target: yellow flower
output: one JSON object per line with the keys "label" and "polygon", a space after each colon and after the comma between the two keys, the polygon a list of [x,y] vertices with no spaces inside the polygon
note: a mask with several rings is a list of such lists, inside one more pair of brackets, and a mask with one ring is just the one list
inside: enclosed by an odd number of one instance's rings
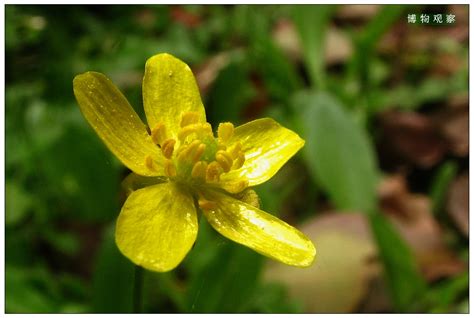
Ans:
{"label": "yellow flower", "polygon": [[212,227],[225,237],[244,245],[264,255],[293,266],[306,267],[312,264],[316,251],[311,241],[295,228],[258,208],[258,197],[254,191],[248,188],[269,180],[305,143],[296,133],[283,127],[270,118],[259,119],[235,128],[231,123],[220,123],[215,138],[210,124],[206,122],[205,112],[193,74],[188,65],[168,54],[157,54],[146,62],[143,84],[143,99],[145,112],[150,130],[145,126],[123,95],[109,79],[100,73],[89,72],[76,76],[73,83],[75,96],[84,116],[105,144],[123,164],[133,171],[123,182],[130,192],[116,223],[115,239],[120,251],[134,263],[150,270],[162,272],[172,270],[182,261],[195,242],[198,230],[198,213],[202,212]]}

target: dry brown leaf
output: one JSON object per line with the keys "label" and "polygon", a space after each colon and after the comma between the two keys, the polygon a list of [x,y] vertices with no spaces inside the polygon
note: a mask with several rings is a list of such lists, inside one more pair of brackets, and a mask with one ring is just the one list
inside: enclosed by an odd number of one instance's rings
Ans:
{"label": "dry brown leaf", "polygon": [[290,296],[303,302],[305,312],[326,313],[343,313],[355,311],[367,293],[370,281],[380,273],[380,267],[378,263],[373,262],[376,251],[368,226],[366,219],[362,214],[354,213],[329,213],[314,219],[301,228],[316,245],[318,254],[315,264],[306,269],[295,268],[273,262],[265,270],[264,279],[271,281],[278,281],[287,285]]}
{"label": "dry brown leaf", "polygon": [[[454,107],[452,102],[451,106],[444,109],[436,115],[436,119],[441,132],[444,136],[447,142],[447,146],[452,154],[463,157],[469,155],[469,115],[468,100],[464,99],[465,103]],[[456,102],[460,104],[460,101]]]}
{"label": "dry brown leaf", "polygon": [[230,56],[229,52],[222,52],[206,60],[203,64],[196,68],[195,74],[197,83],[199,87],[202,94],[204,95],[209,89],[219,73],[229,62]]}
{"label": "dry brown leaf", "polygon": [[379,193],[381,201],[381,209],[386,213],[397,228],[400,233],[410,246],[425,277],[431,281],[442,277],[454,275],[465,269],[465,264],[460,260],[456,256],[453,252],[449,250],[443,239],[443,233],[441,227],[431,213],[431,203],[428,197],[423,195],[410,193],[407,188],[405,178],[399,174],[385,178],[381,183]]}
{"label": "dry brown leaf", "polygon": [[440,161],[446,152],[446,146],[441,134],[430,117],[414,112],[410,112],[388,111],[381,115],[381,123],[383,130],[383,138],[380,144],[381,150],[387,158],[400,160],[409,162],[425,168],[431,167]]}
{"label": "dry brown leaf", "polygon": [[189,11],[185,8],[181,6],[171,6],[171,16],[172,20],[182,24],[183,25],[189,28],[194,28],[200,25],[201,23],[201,17]]}
{"label": "dry brown leaf", "polygon": [[337,16],[342,19],[353,20],[368,20],[374,16],[380,9],[381,6],[376,4],[372,5],[364,4],[366,5],[344,5],[340,7],[337,13]]}
{"label": "dry brown leaf", "polygon": [[294,61],[300,61],[302,57],[302,52],[300,40],[294,25],[290,20],[286,19],[280,19],[275,25],[272,31],[272,36],[275,41],[276,45],[280,47],[285,54]]}
{"label": "dry brown leaf", "polygon": [[466,172],[458,177],[451,183],[450,188],[448,192],[447,203],[447,211],[461,232],[468,238],[469,226],[469,176]]}
{"label": "dry brown leaf", "polygon": [[325,50],[325,60],[328,65],[336,64],[345,62],[352,56],[353,52],[352,42],[351,42],[346,33],[342,32],[339,28],[331,27],[328,31],[326,39]]}
{"label": "dry brown leaf", "polygon": [[[353,53],[352,43],[346,34],[336,27],[330,26],[326,34],[325,43],[325,62],[327,65],[331,65],[345,62]],[[300,61],[302,58],[302,52],[301,43],[298,34],[294,25],[290,20],[282,19],[275,26],[273,30],[273,37],[276,43],[291,60],[296,61]]]}
{"label": "dry brown leaf", "polygon": [[134,18],[136,22],[144,28],[149,29],[153,27],[155,25],[156,21],[156,15],[154,11],[148,8],[143,9],[136,12]]}

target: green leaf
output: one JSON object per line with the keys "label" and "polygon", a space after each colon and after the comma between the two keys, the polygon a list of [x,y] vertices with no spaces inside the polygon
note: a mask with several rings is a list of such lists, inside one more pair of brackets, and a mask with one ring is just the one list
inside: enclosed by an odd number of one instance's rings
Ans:
{"label": "green leaf", "polygon": [[61,231],[56,229],[52,227],[47,227],[42,230],[42,235],[54,249],[58,250],[57,251],[70,256],[74,255],[78,252],[80,247],[80,243],[77,236],[70,232]]}
{"label": "green leaf", "polygon": [[61,203],[64,210],[74,215],[74,217],[89,221],[109,221],[115,216],[119,208],[117,204],[117,195],[119,188],[119,170],[114,157],[101,142],[99,138],[88,128],[84,130],[72,125],[65,130],[61,138],[55,142],[51,146],[41,150],[39,167],[44,176],[45,188],[56,196]]}
{"label": "green leaf", "polygon": [[258,286],[253,297],[252,301],[251,312],[264,313],[274,313],[278,314],[285,313],[303,313],[302,305],[295,300],[292,300],[289,296],[286,288],[283,284],[275,283],[265,283]]}
{"label": "green leaf", "polygon": [[364,29],[355,39],[356,50],[353,58],[350,62],[347,68],[349,77],[353,78],[357,78],[357,82],[360,86],[361,92],[363,95],[362,100],[359,104],[370,110],[376,106],[373,105],[372,88],[374,84],[373,74],[371,74],[371,61],[374,50],[379,40],[382,36],[390,27],[394,22],[398,20],[404,9],[404,6],[394,5],[390,5],[388,6],[383,6],[382,8],[372,20],[368,23]]}
{"label": "green leaf", "polygon": [[234,60],[223,69],[219,73],[209,93],[208,99],[206,104],[208,116],[214,125],[218,124],[220,122],[229,121],[235,123],[241,122],[243,109],[254,95],[255,91],[247,77],[247,72],[241,60]]}
{"label": "green leaf", "polygon": [[27,267],[22,267],[6,266],[5,277],[5,309],[7,313],[52,313],[57,312],[57,299],[50,293],[50,286],[46,284],[51,283],[52,277],[48,275],[49,280],[42,280],[44,270],[41,266]]}
{"label": "green leaf", "polygon": [[365,130],[356,124],[349,113],[345,109],[335,98],[325,93],[303,92],[295,96],[293,105],[298,117],[306,144],[302,150],[313,178],[323,186],[338,209],[364,212],[368,213],[373,210],[376,204],[377,167],[373,147]]}
{"label": "green leaf", "polygon": [[31,194],[24,190],[21,184],[13,181],[6,181],[5,187],[6,189],[6,199],[5,222],[5,226],[12,226],[19,223],[23,220],[28,216],[28,210],[32,204],[32,199]]}
{"label": "green leaf", "polygon": [[456,175],[458,169],[456,163],[452,161],[447,161],[437,170],[433,181],[431,185],[430,192],[430,196],[432,203],[432,210],[434,214],[438,214],[442,208],[445,200],[447,190],[450,183]]}
{"label": "green leaf", "polygon": [[[266,88],[270,96],[278,101],[287,103],[291,93],[299,86],[301,85],[300,80],[294,65],[285,55],[283,52],[268,35],[271,31],[271,24],[264,18],[260,10],[256,10],[255,7],[250,6],[246,17],[245,24],[251,29],[249,35],[250,47],[248,53],[252,68],[261,74]],[[254,25],[260,26],[255,29]]]}
{"label": "green leaf", "polygon": [[114,237],[114,228],[110,227],[105,231],[103,242],[100,248],[93,278],[92,298],[93,312],[100,312],[128,313],[132,312],[133,306],[133,295],[135,268],[134,264],[124,257],[117,248]]}
{"label": "green leaf", "polygon": [[422,296],[426,288],[424,280],[421,276],[415,260],[411,251],[390,222],[381,213],[374,213],[370,215],[370,221],[374,238],[377,243],[380,257],[384,265],[385,271],[385,276],[391,291],[393,303],[396,311],[401,311],[406,312],[420,309],[413,307],[418,297]]}
{"label": "green leaf", "polygon": [[286,58],[278,47],[266,37],[267,38],[256,41],[254,49],[254,57],[255,68],[262,73],[266,88],[267,88],[271,96],[280,101],[286,102],[294,90],[300,85],[298,76],[292,64]]}
{"label": "green leaf", "polygon": [[[388,29],[398,20],[404,9],[404,6],[400,5],[390,5],[384,6],[381,9],[373,19],[371,19],[364,29],[359,39],[359,44],[366,49],[373,49],[379,40]],[[361,54],[365,54],[365,52],[360,52]]]}
{"label": "green leaf", "polygon": [[394,107],[411,110],[416,109],[425,104],[430,103],[442,102],[449,96],[467,94],[468,88],[463,85],[459,85],[459,82],[465,84],[469,81],[460,72],[451,77],[442,79],[434,78],[430,78],[424,79],[421,83],[416,85],[403,83],[388,89],[378,90],[373,93],[374,101],[374,106],[373,111],[379,112]]}
{"label": "green leaf", "polygon": [[295,5],[293,12],[293,20],[297,28],[303,49],[304,59],[313,86],[315,86],[319,89],[324,89],[326,84],[325,82],[324,57],[325,52],[324,47],[327,27],[334,11],[337,7],[333,5]]}
{"label": "green leaf", "polygon": [[457,276],[441,282],[431,288],[427,293],[425,297],[429,304],[431,308],[430,312],[437,313],[446,313],[453,312],[453,306],[458,298],[463,294],[468,295],[469,291],[469,276],[468,271]]}
{"label": "green leaf", "polygon": [[202,313],[243,312],[251,299],[258,282],[258,277],[262,265],[263,257],[255,252],[222,237],[217,235],[204,219],[200,226],[200,234],[203,232],[209,232],[204,234],[210,241],[198,237],[196,245],[188,257],[191,259],[202,251],[208,249],[214,249],[213,257],[206,264],[202,263],[199,267],[199,271],[195,271],[190,281],[191,285],[188,294],[189,311],[193,312]]}

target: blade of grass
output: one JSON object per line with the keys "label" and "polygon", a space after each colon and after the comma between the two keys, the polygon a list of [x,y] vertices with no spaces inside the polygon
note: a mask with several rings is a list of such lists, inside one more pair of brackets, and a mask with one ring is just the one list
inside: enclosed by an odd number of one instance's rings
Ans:
{"label": "blade of grass", "polygon": [[312,86],[323,91],[326,87],[324,64],[325,42],[326,31],[333,13],[337,7],[333,5],[295,5],[293,12],[293,20],[297,28],[303,49],[304,60],[309,74]]}
{"label": "blade of grass", "polygon": [[447,189],[451,180],[455,177],[457,170],[457,165],[452,161],[448,161],[441,166],[437,171],[433,181],[431,185],[430,192],[430,196],[432,203],[432,210],[435,215],[438,215],[444,203],[445,198]]}
{"label": "blade of grass", "polygon": [[371,213],[369,218],[374,238],[377,243],[379,252],[379,256],[384,266],[385,272],[385,276],[391,292],[394,310],[403,312],[416,311],[420,310],[417,305],[417,299],[424,294],[426,287],[425,282],[421,276],[412,253],[406,244],[390,222],[380,213]]}
{"label": "blade of grass", "polygon": [[360,98],[362,102],[360,103],[365,109],[369,110],[373,109],[370,103],[371,99],[371,91],[372,87],[370,69],[370,64],[375,47],[379,40],[398,19],[404,10],[404,6],[398,5],[388,5],[383,7],[374,18],[369,22],[360,35],[355,38],[355,52],[354,57],[348,65],[348,74],[349,78],[356,78],[360,86]]}

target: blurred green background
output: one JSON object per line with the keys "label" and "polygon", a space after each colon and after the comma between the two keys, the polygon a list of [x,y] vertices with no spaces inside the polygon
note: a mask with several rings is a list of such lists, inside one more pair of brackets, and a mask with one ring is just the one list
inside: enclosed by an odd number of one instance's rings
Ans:
{"label": "blurred green background", "polygon": [[[6,184],[5,249],[6,311],[11,313],[68,312],[242,312],[271,313],[336,312],[468,312],[468,5],[409,6],[373,5],[171,6],[98,6],[6,5]],[[146,59],[159,52],[169,52],[189,64],[196,76],[211,124],[228,121],[238,124],[269,115],[307,140],[304,148],[272,180],[257,188],[264,210],[279,216],[311,237],[318,250],[317,261],[310,269],[297,269],[271,261],[220,236],[202,218],[197,243],[181,265],[170,273],[144,272],[141,305],[133,304],[135,267],[118,252],[113,240],[114,222],[126,197],[119,183],[128,172],[103,145],[81,115],[72,92],[72,77],[89,69],[104,73],[118,85],[143,119],[141,83]],[[429,14],[456,15],[454,24],[408,24],[408,14]]]}

